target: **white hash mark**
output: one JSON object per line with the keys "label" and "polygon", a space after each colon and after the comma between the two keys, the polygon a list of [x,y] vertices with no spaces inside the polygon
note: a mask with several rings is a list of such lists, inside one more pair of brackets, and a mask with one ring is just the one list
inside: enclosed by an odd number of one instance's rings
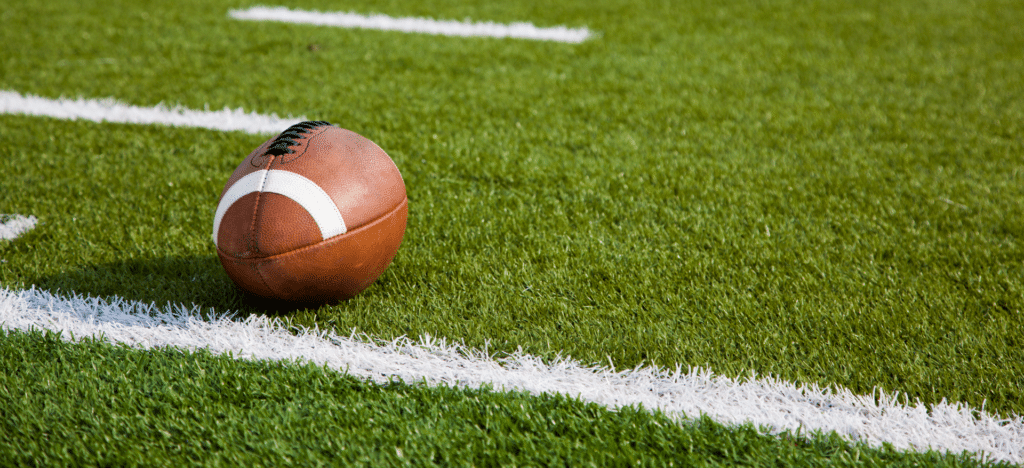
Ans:
{"label": "white hash mark", "polygon": [[33,216],[26,216],[14,214],[0,214],[0,240],[12,240],[27,232],[35,227],[37,222],[37,218]]}
{"label": "white hash mark", "polygon": [[393,17],[381,14],[362,15],[355,13],[294,10],[283,7],[256,6],[245,10],[230,10],[228,14],[234,19],[256,21],[269,21],[339,27],[466,37],[510,38],[575,43],[580,43],[595,35],[586,28],[569,28],[564,26],[548,27],[538,27],[530,23],[520,22],[505,24],[486,22],[458,21],[411,17]]}
{"label": "white hash mark", "polygon": [[86,99],[80,97],[76,99],[63,98],[53,99],[29,95],[22,95],[13,91],[0,90],[0,114],[19,114],[50,117],[68,120],[85,120],[97,122],[141,124],[161,124],[169,126],[203,128],[222,131],[241,131],[253,134],[270,134],[277,133],[294,124],[306,120],[305,117],[291,118],[279,118],[276,114],[263,115],[253,112],[247,113],[240,108],[234,110],[227,108],[217,111],[188,109],[180,106],[171,107],[161,104],[149,107],[136,106],[122,103],[111,98],[99,99]]}

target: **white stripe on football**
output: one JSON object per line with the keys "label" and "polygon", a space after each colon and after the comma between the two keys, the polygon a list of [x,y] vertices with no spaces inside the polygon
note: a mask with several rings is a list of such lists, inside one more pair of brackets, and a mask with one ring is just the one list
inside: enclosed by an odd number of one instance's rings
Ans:
{"label": "white stripe on football", "polygon": [[264,192],[280,194],[294,201],[304,208],[315,221],[324,240],[347,232],[346,225],[338,208],[328,194],[318,185],[304,176],[293,172],[281,170],[260,170],[242,177],[226,191],[217,208],[214,219],[212,236],[216,246],[220,225],[223,217],[231,205],[247,194],[255,192]]}

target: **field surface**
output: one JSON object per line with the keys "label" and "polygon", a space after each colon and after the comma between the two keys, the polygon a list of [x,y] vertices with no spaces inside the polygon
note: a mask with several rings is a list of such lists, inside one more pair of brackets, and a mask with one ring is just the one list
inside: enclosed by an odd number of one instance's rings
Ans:
{"label": "field surface", "polygon": [[[1024,421],[1024,204],[1024,3],[1017,1],[611,1],[292,1],[271,5],[298,9],[589,30],[583,42],[436,35],[234,19],[228,12],[257,5],[224,1],[13,1],[0,5],[0,90],[12,95],[93,100],[108,99],[143,108],[234,109],[292,119],[325,120],[364,135],[386,150],[404,175],[410,206],[408,229],[396,260],[376,283],[351,301],[317,307],[265,302],[236,290],[218,262],[209,233],[219,194],[237,163],[274,133],[102,122],[0,112],[0,287],[13,293],[32,288],[61,297],[86,296],[145,304],[194,306],[209,316],[270,317],[298,330],[305,327],[385,341],[431,335],[501,359],[522,352],[552,364],[567,356],[587,367],[707,369],[738,382],[755,375],[868,396],[882,389],[905,405],[959,404],[1016,428]],[[138,349],[90,340],[75,344],[5,325],[0,340],[0,459],[26,449],[21,458],[99,464],[248,464],[244,458],[261,453],[281,463],[612,464],[975,464],[987,456],[935,453],[817,434],[772,431],[631,408],[610,409],[569,396],[366,380],[295,362],[233,360],[200,350]],[[1024,449],[1007,446],[995,459],[1022,463]],[[80,438],[84,452],[60,444],[57,428]],[[240,377],[219,382],[206,369]],[[308,445],[317,430],[337,434]]]}

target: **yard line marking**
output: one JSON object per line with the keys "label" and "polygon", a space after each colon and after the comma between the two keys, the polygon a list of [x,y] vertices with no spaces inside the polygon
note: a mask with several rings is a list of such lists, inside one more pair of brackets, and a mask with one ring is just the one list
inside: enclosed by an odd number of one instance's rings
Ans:
{"label": "yard line marking", "polygon": [[275,114],[263,115],[253,112],[247,113],[241,108],[233,110],[227,107],[218,111],[188,109],[181,106],[169,107],[163,104],[150,107],[142,107],[122,103],[111,98],[97,99],[87,99],[80,97],[76,99],[61,98],[53,99],[21,94],[13,91],[0,90],[0,114],[19,114],[51,117],[60,119],[75,120],[79,119],[100,122],[143,124],[161,124],[170,126],[202,128],[224,131],[241,131],[253,134],[275,134],[294,124],[308,119],[304,117],[290,118],[280,118]]}
{"label": "yard line marking", "polygon": [[459,21],[412,17],[393,17],[381,14],[364,15],[356,13],[293,10],[286,7],[255,6],[245,10],[229,10],[228,15],[233,19],[255,21],[269,21],[352,28],[465,37],[478,37],[511,38],[563,42],[568,43],[580,43],[594,35],[586,28],[570,28],[563,26],[541,28],[525,22],[518,22],[507,24],[488,22]]}
{"label": "yard line marking", "polygon": [[26,216],[15,214],[10,215],[6,214],[0,214],[0,240],[12,240],[34,228],[38,219],[34,216]]}
{"label": "yard line marking", "polygon": [[63,298],[44,291],[0,289],[0,329],[59,331],[66,341],[92,337],[143,349],[169,346],[191,350],[206,349],[215,354],[231,353],[238,358],[253,360],[307,361],[384,384],[389,378],[477,388],[486,383],[499,390],[565,394],[612,408],[641,404],[650,410],[659,409],[676,418],[705,414],[724,424],[752,423],[776,433],[788,430],[805,434],[816,430],[835,431],[848,439],[879,446],[887,442],[900,449],[974,452],[981,457],[1018,463],[1024,461],[1024,416],[1002,419],[960,403],[941,402],[932,406],[900,404],[898,397],[881,392],[861,396],[841,388],[834,391],[813,386],[799,386],[773,378],[730,379],[700,368],[670,370],[646,368],[618,371],[602,367],[587,367],[567,358],[548,363],[522,352],[497,361],[483,352],[426,336],[416,343],[403,337],[389,342],[376,341],[364,336],[344,337],[313,329],[293,333],[278,319],[254,316],[236,322],[230,314],[216,314],[207,321],[198,306],[169,305],[165,308],[115,297],[109,300],[79,296]]}

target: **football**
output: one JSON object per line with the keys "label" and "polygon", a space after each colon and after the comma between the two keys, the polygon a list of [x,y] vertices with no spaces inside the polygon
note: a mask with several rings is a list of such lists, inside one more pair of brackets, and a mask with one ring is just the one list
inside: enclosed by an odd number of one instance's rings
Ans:
{"label": "football", "polygon": [[246,157],[229,178],[221,194],[213,222],[213,239],[221,262],[229,277],[241,288],[260,297],[303,302],[328,302],[351,298],[372,284],[392,262],[404,236],[408,211],[408,201],[403,179],[396,165],[382,149],[365,137],[322,121],[308,121],[294,125],[263,144]]}

